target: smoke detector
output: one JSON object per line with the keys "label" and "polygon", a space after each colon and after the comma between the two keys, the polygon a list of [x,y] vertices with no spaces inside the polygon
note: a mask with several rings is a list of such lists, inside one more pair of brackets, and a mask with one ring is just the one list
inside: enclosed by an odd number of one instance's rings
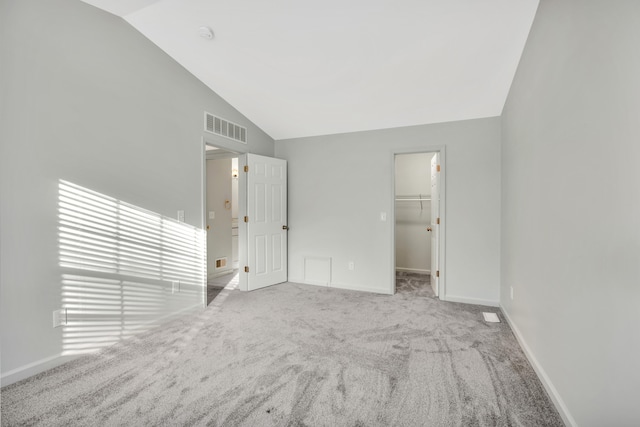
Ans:
{"label": "smoke detector", "polygon": [[212,39],[214,35],[213,31],[210,27],[206,26],[203,26],[199,27],[197,32],[200,37],[207,39]]}

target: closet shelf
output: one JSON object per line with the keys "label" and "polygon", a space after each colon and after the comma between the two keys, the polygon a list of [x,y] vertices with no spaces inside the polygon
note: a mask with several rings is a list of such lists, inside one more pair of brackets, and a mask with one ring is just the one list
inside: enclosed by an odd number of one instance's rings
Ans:
{"label": "closet shelf", "polygon": [[431,201],[431,197],[413,196],[397,196],[394,201]]}
{"label": "closet shelf", "polygon": [[422,212],[423,208],[423,202],[426,201],[431,201],[431,197],[429,196],[424,196],[421,194],[417,195],[399,196],[398,195],[395,199],[396,202],[402,201],[400,202],[410,201],[419,202],[420,204],[420,209]]}

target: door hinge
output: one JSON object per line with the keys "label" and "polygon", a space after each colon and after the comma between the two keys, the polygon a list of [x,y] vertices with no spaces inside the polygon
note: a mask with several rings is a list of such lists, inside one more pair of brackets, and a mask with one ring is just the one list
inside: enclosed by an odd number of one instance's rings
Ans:
{"label": "door hinge", "polygon": [[249,171],[249,167],[250,166],[246,165],[244,167],[244,172],[248,172]]}
{"label": "door hinge", "polygon": [[247,223],[248,223],[249,219],[248,220],[248,216],[244,216],[244,222]]}
{"label": "door hinge", "polygon": [[440,223],[440,219],[438,216],[436,223],[437,224],[439,225]]}
{"label": "door hinge", "polygon": [[436,272],[436,277],[440,278],[438,277],[440,277],[440,273],[438,269]]}
{"label": "door hinge", "polygon": [[249,267],[247,266],[244,267],[244,272],[247,273],[249,273]]}
{"label": "door hinge", "polygon": [[441,170],[441,166],[439,165],[438,164],[436,168],[437,172],[440,172]]}

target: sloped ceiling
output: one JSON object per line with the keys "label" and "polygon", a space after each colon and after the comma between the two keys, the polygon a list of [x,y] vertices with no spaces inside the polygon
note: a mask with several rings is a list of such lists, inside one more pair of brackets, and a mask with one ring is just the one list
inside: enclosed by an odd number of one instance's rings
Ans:
{"label": "sloped ceiling", "polygon": [[[281,139],[488,117],[500,115],[537,8],[538,0],[312,0],[83,0],[122,17],[276,140]],[[210,40],[199,37],[196,30],[203,25],[212,28],[216,36]]]}

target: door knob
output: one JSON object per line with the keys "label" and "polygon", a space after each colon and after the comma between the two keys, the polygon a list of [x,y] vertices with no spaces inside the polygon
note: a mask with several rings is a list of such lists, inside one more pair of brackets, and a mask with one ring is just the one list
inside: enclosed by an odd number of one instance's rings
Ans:
{"label": "door knob", "polygon": [[431,227],[427,227],[427,231],[431,232],[432,230],[432,228]]}
{"label": "door knob", "polygon": [[282,227],[283,230],[287,230],[290,228],[288,226],[284,225]]}

